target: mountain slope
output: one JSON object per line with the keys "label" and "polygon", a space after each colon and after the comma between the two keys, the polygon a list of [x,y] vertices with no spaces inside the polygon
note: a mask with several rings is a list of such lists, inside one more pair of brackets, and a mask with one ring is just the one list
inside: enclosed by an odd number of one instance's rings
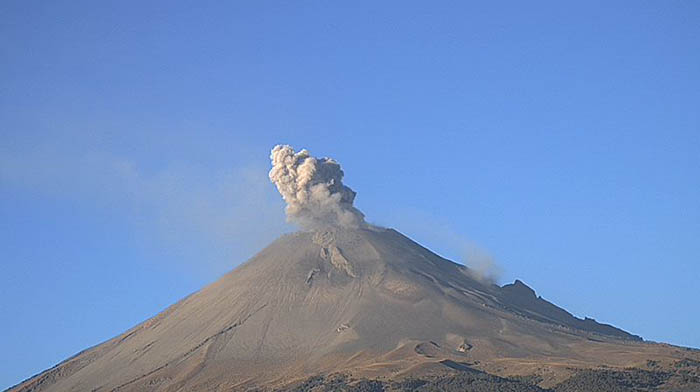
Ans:
{"label": "mountain slope", "polygon": [[467,268],[439,257],[392,229],[331,230],[295,233],[281,237],[246,263],[200,291],[175,304],[158,315],[111,340],[90,349],[14,387],[12,391],[242,390],[253,387],[275,388],[312,375],[343,372],[366,377],[398,377],[430,371],[441,363],[466,363],[495,374],[532,374],[545,368],[551,384],[570,376],[569,367],[634,366],[652,359],[666,364],[688,355],[671,346],[643,343],[639,338],[617,328],[588,319],[582,320],[540,298],[520,281],[501,287],[474,279]]}

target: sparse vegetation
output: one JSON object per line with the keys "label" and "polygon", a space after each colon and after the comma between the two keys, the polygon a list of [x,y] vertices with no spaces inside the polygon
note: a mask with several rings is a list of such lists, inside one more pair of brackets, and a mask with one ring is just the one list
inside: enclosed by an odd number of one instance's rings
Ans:
{"label": "sparse vegetation", "polygon": [[312,377],[301,384],[288,390],[292,392],[377,392],[383,391],[394,392],[408,391],[427,392],[526,392],[542,392],[547,391],[525,380],[512,379],[499,377],[475,370],[470,370],[463,372],[450,374],[422,379],[418,378],[410,378],[398,381],[387,382],[367,379],[353,380],[341,375],[332,375],[327,377],[319,376]]}
{"label": "sparse vegetation", "polygon": [[663,391],[700,391],[700,377],[687,369],[688,365],[695,368],[692,362],[684,363],[681,361],[675,366],[682,369],[676,372],[654,371],[633,368],[621,370],[603,369],[589,370],[580,370],[572,377],[550,389],[537,386],[543,379],[536,375],[505,378],[472,369],[456,373],[452,372],[423,378],[410,378],[394,381],[359,379],[353,379],[343,375],[315,376],[286,391],[293,392],[378,392],[382,391],[393,392],[413,391],[420,392],[601,392],[640,392]]}
{"label": "sparse vegetation", "polygon": [[665,372],[636,369],[629,369],[622,371],[618,371],[605,369],[603,370],[583,370],[578,372],[572,377],[555,387],[553,391],[560,392],[593,392],[604,391],[615,392],[644,391],[654,391],[669,379],[670,374]]}

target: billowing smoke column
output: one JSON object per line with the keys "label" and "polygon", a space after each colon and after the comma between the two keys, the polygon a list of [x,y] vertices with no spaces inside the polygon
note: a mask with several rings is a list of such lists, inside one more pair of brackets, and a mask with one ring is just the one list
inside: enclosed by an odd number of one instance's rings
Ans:
{"label": "billowing smoke column", "polygon": [[305,148],[296,154],[293,148],[287,145],[276,145],[271,152],[272,169],[269,174],[269,178],[276,186],[287,204],[286,211],[288,221],[295,223],[306,229],[316,229],[328,226],[339,226],[349,228],[357,228],[365,225],[364,216],[353,204],[356,193],[342,183],[344,174],[339,164],[331,158],[313,158]]}

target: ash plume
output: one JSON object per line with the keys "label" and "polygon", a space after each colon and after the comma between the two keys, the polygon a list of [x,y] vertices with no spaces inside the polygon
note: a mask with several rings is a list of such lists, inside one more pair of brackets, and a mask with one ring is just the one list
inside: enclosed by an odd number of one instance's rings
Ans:
{"label": "ash plume", "polygon": [[344,174],[339,164],[331,158],[314,158],[305,148],[296,153],[290,145],[278,145],[273,148],[270,157],[273,164],[269,174],[270,180],[274,183],[287,204],[286,209],[287,221],[297,224],[306,229],[316,229],[328,226],[338,226],[348,228],[357,228],[365,225],[364,216],[353,204],[356,193],[342,183]]}

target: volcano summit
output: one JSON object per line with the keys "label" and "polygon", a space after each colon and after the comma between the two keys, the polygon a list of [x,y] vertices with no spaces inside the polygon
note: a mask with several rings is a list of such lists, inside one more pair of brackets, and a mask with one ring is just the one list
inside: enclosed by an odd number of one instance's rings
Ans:
{"label": "volcano summit", "polygon": [[284,145],[273,150],[271,178],[288,202],[287,216],[307,230],[282,236],[242,265],[215,282],[119,336],[87,350],[15,386],[11,391],[147,391],[340,390],[458,390],[475,391],[700,390],[700,354],[694,350],[643,341],[638,336],[588,318],[580,319],[536,295],[535,291],[520,281],[502,287],[477,278],[470,269],[441,257],[394,230],[370,226],[353,204],[355,193],[342,183],[343,172],[334,160],[311,158],[306,151],[296,153]]}

